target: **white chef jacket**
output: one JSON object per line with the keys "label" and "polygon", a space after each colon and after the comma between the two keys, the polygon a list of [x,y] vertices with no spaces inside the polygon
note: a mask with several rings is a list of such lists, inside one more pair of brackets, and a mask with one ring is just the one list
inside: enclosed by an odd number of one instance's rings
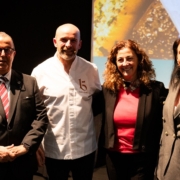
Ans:
{"label": "white chef jacket", "polygon": [[82,157],[91,153],[97,149],[94,125],[93,120],[93,115],[91,106],[92,100],[92,94],[97,91],[101,90],[101,86],[99,78],[98,71],[96,65],[87,61],[81,57],[77,56],[72,64],[68,75],[64,70],[64,68],[62,64],[55,54],[55,56],[48,59],[33,69],[32,75],[37,79],[38,85],[40,89],[44,87],[43,95],[45,104],[47,108],[48,112],[49,121],[50,121],[47,132],[44,137],[43,144],[45,152],[45,156],[56,159],[76,159]]}

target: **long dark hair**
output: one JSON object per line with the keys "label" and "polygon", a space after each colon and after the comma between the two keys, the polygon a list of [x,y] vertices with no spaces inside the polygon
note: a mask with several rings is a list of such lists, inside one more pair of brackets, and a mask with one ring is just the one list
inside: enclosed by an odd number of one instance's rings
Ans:
{"label": "long dark hair", "polygon": [[174,88],[177,88],[178,84],[179,86],[180,80],[180,66],[178,66],[177,59],[177,49],[180,43],[180,38],[179,38],[175,40],[172,48],[173,50],[174,62],[174,66],[173,71],[171,77],[170,85]]}

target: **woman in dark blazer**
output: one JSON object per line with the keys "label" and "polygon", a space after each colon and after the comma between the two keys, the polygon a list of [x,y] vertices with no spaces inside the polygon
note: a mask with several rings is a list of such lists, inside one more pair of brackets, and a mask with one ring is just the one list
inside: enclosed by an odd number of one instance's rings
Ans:
{"label": "woman in dark blazer", "polygon": [[137,43],[131,40],[118,42],[112,49],[108,58],[104,75],[105,81],[103,85],[103,94],[104,104],[102,130],[100,140],[104,139],[104,145],[106,149],[106,164],[109,180],[152,180],[154,175],[154,171],[157,159],[160,135],[162,128],[162,110],[163,102],[167,94],[167,91],[162,83],[154,80],[155,76],[155,72],[152,66],[152,64],[145,52],[141,49]]}
{"label": "woman in dark blazer", "polygon": [[169,93],[165,102],[165,104],[163,110],[163,129],[160,142],[160,148],[158,164],[157,169],[157,176],[158,180],[179,180],[180,178],[180,38],[175,41],[173,45],[174,63],[174,69],[171,78],[169,90]]}

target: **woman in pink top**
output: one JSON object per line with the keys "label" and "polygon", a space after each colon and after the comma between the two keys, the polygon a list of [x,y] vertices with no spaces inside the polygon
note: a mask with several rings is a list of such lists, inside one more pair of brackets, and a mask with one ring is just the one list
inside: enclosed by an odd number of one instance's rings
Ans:
{"label": "woman in pink top", "polygon": [[104,103],[103,124],[101,137],[104,141],[104,145],[107,150],[106,163],[108,175],[110,180],[153,180],[154,169],[156,165],[160,136],[162,128],[162,110],[163,102],[167,94],[167,91],[162,82],[155,81],[155,72],[152,66],[152,64],[145,52],[141,49],[137,43],[131,40],[119,41],[112,49],[108,58],[104,75],[105,79],[103,86],[103,97]]}

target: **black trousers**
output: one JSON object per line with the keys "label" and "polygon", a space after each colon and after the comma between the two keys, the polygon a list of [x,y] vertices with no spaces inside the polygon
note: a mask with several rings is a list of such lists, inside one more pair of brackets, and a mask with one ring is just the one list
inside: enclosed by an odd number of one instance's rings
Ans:
{"label": "black trousers", "polygon": [[153,180],[154,178],[154,173],[156,162],[156,158],[157,156],[153,154],[140,153],[132,154],[127,154],[116,152],[111,151],[107,151],[106,160],[107,173],[109,178],[109,180]]}
{"label": "black trousers", "polygon": [[29,171],[30,167],[29,169],[25,168],[24,169],[20,167],[17,166],[16,168],[13,166],[11,162],[7,162],[9,163],[0,163],[0,180],[33,180],[33,176],[34,172]]}
{"label": "black trousers", "polygon": [[31,180],[33,179],[33,175],[37,170],[37,162],[35,154],[31,155],[27,154],[17,157],[14,161],[10,162],[2,163],[0,163],[0,180]]}
{"label": "black trousers", "polygon": [[46,165],[47,171],[49,178],[49,180],[68,180],[69,173],[70,171],[72,172],[73,180],[92,180],[94,166],[95,152],[92,153],[81,158],[80,158],[73,160],[59,160],[46,157]]}

